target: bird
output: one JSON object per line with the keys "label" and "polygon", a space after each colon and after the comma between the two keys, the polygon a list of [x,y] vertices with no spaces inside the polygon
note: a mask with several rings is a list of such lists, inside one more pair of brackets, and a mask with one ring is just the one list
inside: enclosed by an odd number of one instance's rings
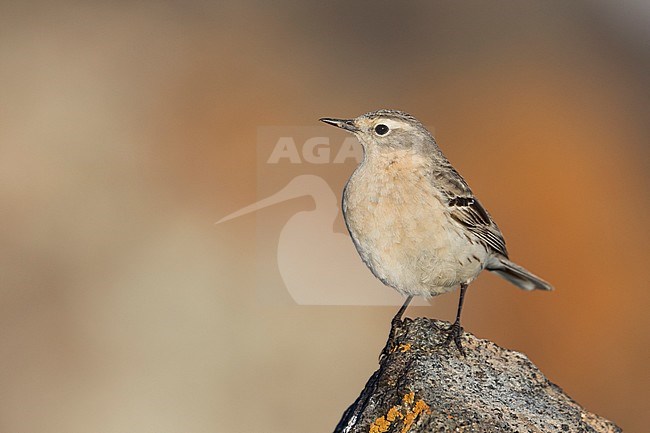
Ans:
{"label": "bird", "polygon": [[343,190],[342,209],[344,220],[355,247],[362,260],[378,279],[404,296],[406,300],[393,319],[393,325],[399,321],[414,296],[432,297],[460,288],[456,319],[446,330],[446,338],[442,345],[449,346],[452,341],[463,356],[461,316],[466,290],[484,269],[494,272],[524,290],[554,290],[549,283],[510,260],[503,235],[490,215],[473,193],[468,184],[444,155],[433,136],[421,122],[411,115],[399,110],[381,109],[349,119],[341,119],[325,117],[318,120],[354,134],[363,148],[364,156],[348,180]]}

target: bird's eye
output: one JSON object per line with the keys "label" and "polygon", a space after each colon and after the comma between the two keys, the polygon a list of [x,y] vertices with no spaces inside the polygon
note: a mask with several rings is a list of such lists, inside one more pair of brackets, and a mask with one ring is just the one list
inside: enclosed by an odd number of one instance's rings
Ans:
{"label": "bird's eye", "polygon": [[385,135],[389,130],[388,126],[387,126],[384,124],[377,124],[374,129],[376,134],[379,135]]}

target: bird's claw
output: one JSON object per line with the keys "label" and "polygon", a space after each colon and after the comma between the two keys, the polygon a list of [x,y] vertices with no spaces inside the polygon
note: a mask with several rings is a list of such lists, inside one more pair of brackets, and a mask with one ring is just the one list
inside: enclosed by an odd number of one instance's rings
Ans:
{"label": "bird's claw", "polygon": [[402,324],[402,320],[396,316],[392,319],[391,324],[391,328],[388,339],[385,346],[381,352],[379,356],[379,361],[381,362],[385,358],[392,352],[395,345],[394,343],[395,333],[396,328]]}
{"label": "bird's claw", "polygon": [[463,329],[458,322],[454,322],[446,331],[447,336],[444,342],[438,345],[444,347],[448,347],[453,340],[459,352],[465,357],[466,355],[465,351],[462,346],[461,338],[463,331]]}

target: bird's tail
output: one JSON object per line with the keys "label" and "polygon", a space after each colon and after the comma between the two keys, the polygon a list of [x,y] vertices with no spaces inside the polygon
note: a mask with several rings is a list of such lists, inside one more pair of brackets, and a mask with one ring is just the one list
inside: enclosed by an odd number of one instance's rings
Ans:
{"label": "bird's tail", "polygon": [[516,285],[522,289],[527,290],[541,289],[542,290],[553,290],[553,287],[545,281],[504,257],[501,256],[497,257],[493,257],[488,264],[487,270],[495,272],[505,279]]}

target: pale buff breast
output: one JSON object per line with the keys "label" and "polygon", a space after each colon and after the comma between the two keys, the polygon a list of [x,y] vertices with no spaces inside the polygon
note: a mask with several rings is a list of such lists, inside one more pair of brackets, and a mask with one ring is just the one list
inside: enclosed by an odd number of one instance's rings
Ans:
{"label": "pale buff breast", "polygon": [[435,190],[427,176],[427,160],[406,150],[380,154],[368,155],[351,177],[344,192],[343,206],[346,223],[357,248],[363,260],[378,278],[405,295],[434,295],[449,291],[461,283],[473,280],[482,270],[488,254],[482,245],[470,242],[459,226],[448,217],[439,192]]}

